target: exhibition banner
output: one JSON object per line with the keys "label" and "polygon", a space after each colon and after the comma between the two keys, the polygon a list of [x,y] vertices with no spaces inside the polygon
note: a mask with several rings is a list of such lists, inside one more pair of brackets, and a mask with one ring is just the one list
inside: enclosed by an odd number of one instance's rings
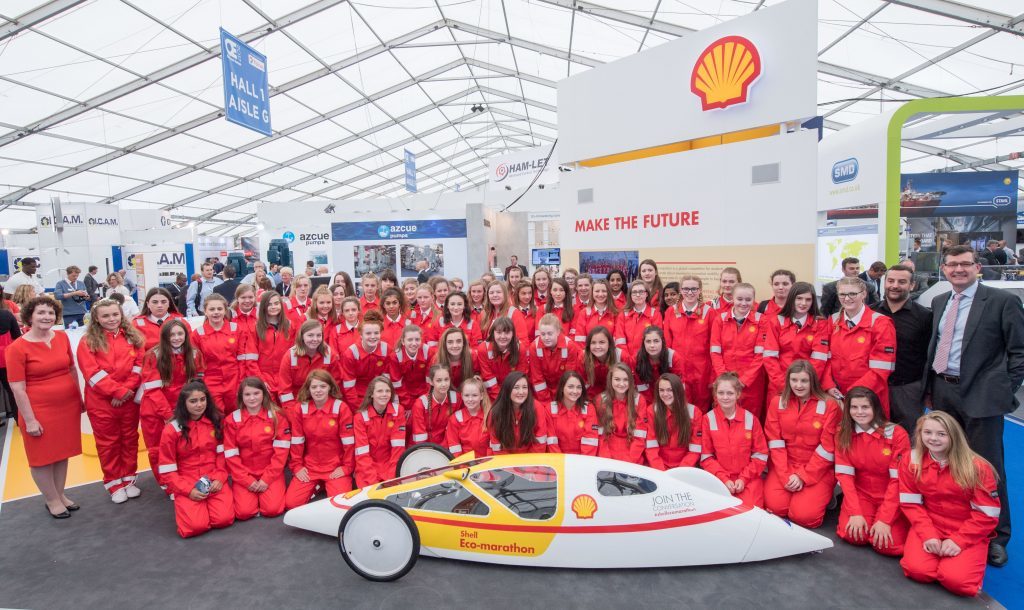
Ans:
{"label": "exhibition banner", "polygon": [[221,28],[220,32],[223,79],[225,118],[229,121],[243,126],[268,136],[272,135],[269,101],[270,97],[268,77],[267,58],[247,44]]}
{"label": "exhibition banner", "polygon": [[859,225],[855,226],[818,228],[817,249],[817,280],[823,284],[843,277],[841,261],[846,258],[853,257],[860,259],[862,268],[870,265],[878,251],[878,234],[876,225]]}
{"label": "exhibition banner", "polygon": [[545,185],[558,183],[559,178],[558,163],[553,154],[551,146],[541,146],[504,155],[488,158],[488,190],[501,190],[510,189],[515,190],[527,188],[531,183]]}
{"label": "exhibition banner", "polygon": [[380,222],[344,222],[332,223],[332,237],[333,241],[346,240],[398,240],[444,238],[466,238],[466,219],[442,219],[440,220],[392,221]]}
{"label": "exhibition banner", "polygon": [[[1017,213],[1017,200],[1018,170],[1006,171],[901,174],[900,216],[909,218],[918,217],[984,216],[1014,217]],[[834,209],[828,212],[828,219],[851,218],[878,218],[878,204],[869,204],[850,208]]]}
{"label": "exhibition banner", "polygon": [[407,192],[416,193],[417,189],[416,159],[416,155],[407,149],[404,149],[404,165],[405,187]]}

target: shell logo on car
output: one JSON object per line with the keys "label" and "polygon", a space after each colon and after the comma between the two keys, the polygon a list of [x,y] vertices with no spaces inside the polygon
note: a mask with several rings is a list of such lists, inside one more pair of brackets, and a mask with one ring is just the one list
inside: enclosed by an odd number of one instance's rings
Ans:
{"label": "shell logo on car", "polygon": [[691,91],[701,99],[703,111],[726,108],[747,101],[750,88],[762,73],[762,64],[758,48],[749,40],[740,36],[728,36],[717,40],[711,44],[702,52],[694,66],[691,76]]}
{"label": "shell logo on car", "polygon": [[592,519],[597,511],[598,506],[594,498],[587,494],[583,494],[575,497],[572,503],[571,508],[578,519]]}

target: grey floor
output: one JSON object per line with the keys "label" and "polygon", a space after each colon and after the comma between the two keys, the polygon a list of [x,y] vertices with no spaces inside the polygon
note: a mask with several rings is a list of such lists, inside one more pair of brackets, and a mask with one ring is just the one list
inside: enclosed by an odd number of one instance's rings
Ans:
{"label": "grey floor", "polygon": [[[256,519],[185,541],[176,536],[172,507],[147,473],[141,477],[142,496],[123,505],[112,505],[99,482],[68,491],[84,508],[61,522],[48,517],[40,497],[5,503],[0,510],[0,607],[45,609],[80,608],[378,608],[584,608],[591,610],[602,608],[1002,608],[984,594],[975,599],[956,598],[936,585],[921,585],[904,579],[896,561],[842,543],[822,554],[745,565],[668,569],[595,571],[515,568],[422,558],[408,576],[393,584],[374,584],[357,577],[342,561],[334,539],[284,527],[280,520]],[[820,531],[833,537],[834,515]]]}

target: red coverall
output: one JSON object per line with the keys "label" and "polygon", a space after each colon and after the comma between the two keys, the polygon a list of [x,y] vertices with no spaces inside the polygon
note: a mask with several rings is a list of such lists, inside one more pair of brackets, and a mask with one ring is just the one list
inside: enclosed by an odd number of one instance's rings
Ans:
{"label": "red coverall", "polygon": [[255,346],[252,351],[257,354],[257,361],[250,360],[244,361],[245,376],[254,376],[263,380],[275,398],[284,406],[285,400],[279,397],[281,393],[291,391],[294,395],[299,388],[283,388],[280,383],[280,372],[282,360],[284,356],[294,344],[294,336],[298,329],[290,325],[287,335],[269,324],[264,334],[264,339],[260,340],[258,335],[254,330],[249,337],[249,345]]}
{"label": "red coverall", "polygon": [[[476,352],[473,347],[464,346],[463,350],[468,350],[470,354],[471,364],[473,370],[468,372],[468,374],[464,374],[461,359],[452,361],[449,364],[451,382],[452,388],[460,388],[463,381],[476,375],[479,369]],[[430,366],[438,363],[438,353],[441,346],[430,347],[429,356],[429,360]]]}
{"label": "red coverall", "polygon": [[[548,438],[552,428],[548,409],[534,407],[536,418],[533,433],[533,441],[518,449],[507,449],[503,447],[500,441],[495,435],[493,424],[488,426],[490,455],[497,455],[531,453],[560,453],[558,444],[548,444]],[[514,415],[515,439],[521,438],[520,422],[522,414],[521,410],[515,410]],[[538,401],[534,400],[537,405]]]}
{"label": "red coverall", "polygon": [[[636,370],[635,364],[631,367],[634,371],[634,377],[636,385],[636,389],[648,404],[652,404],[655,393],[657,390],[657,383],[660,376],[664,373],[671,373],[676,375],[682,379],[684,373],[682,367],[682,362],[672,349],[666,347],[668,354],[668,370],[662,371],[656,359],[651,358],[652,370],[650,379],[646,380],[642,380]],[[644,351],[643,346],[640,351]]]}
{"label": "red coverall", "polygon": [[277,385],[282,406],[289,406],[297,400],[299,391],[306,380],[310,372],[317,369],[325,370],[336,380],[341,377],[339,364],[331,347],[326,345],[326,355],[321,355],[318,351],[304,356],[297,355],[294,345],[281,356],[277,373]]}
{"label": "red coverall", "polygon": [[423,310],[414,305],[408,317],[411,323],[414,324],[420,328],[424,345],[426,345],[428,340],[432,335],[434,328],[437,323],[437,311],[431,308],[426,310]]}
{"label": "red coverall", "polygon": [[[665,469],[680,467],[696,467],[702,452],[702,437],[705,417],[702,412],[692,404],[686,405],[691,422],[690,435],[687,444],[679,444],[678,439],[678,425],[671,411],[666,412],[666,425],[668,433],[668,444],[659,444],[659,454],[664,464]],[[652,434],[657,437],[654,421],[653,409],[657,407],[652,407]]]}
{"label": "red coverall", "polygon": [[476,348],[476,360],[478,373],[487,389],[488,395],[492,402],[497,398],[501,385],[506,377],[514,370],[529,374],[530,353],[529,349],[524,348],[524,344],[520,343],[518,360],[514,368],[510,363],[510,352],[500,353],[496,345],[490,342],[484,342]]}
{"label": "red coverall", "polygon": [[[963,490],[955,481],[947,468],[941,466],[926,452],[922,459],[920,478],[910,468],[911,456],[909,452],[899,468],[899,488],[900,506],[911,525],[900,564],[906,576],[920,582],[937,581],[948,590],[959,595],[974,596],[980,591],[986,567],[989,539],[993,537],[1001,508],[994,475],[990,467],[979,460],[974,461],[980,476],[980,484],[974,490]],[[930,539],[951,539],[962,551],[955,557],[942,557],[924,551],[923,544]]]}
{"label": "red coverall", "polygon": [[[172,495],[178,532],[181,537],[186,538],[199,535],[213,528],[225,528],[234,522],[233,500],[223,453],[223,444],[216,438],[214,426],[206,417],[188,422],[187,437],[176,420],[168,423],[161,437],[158,470]],[[219,491],[209,494],[206,499],[199,501],[192,500],[188,495],[202,476],[221,482],[223,486]]]}
{"label": "red coverall", "polygon": [[[574,316],[569,322],[562,321],[562,316],[565,306],[554,306],[550,313],[557,318],[562,326],[562,334],[575,342],[575,331],[574,324],[575,320]],[[535,335],[537,329],[539,329],[540,321],[549,312],[545,312],[543,308],[539,308],[535,314],[534,322],[532,326]],[[522,318],[526,319],[525,313]]]}
{"label": "red coverall", "polygon": [[355,473],[356,485],[360,488],[394,478],[398,461],[406,447],[406,414],[400,405],[392,404],[387,407],[383,413],[378,413],[372,405],[354,415],[355,449]]}
{"label": "red coverall", "polygon": [[681,361],[683,370],[682,378],[684,383],[687,401],[702,410],[709,410],[711,403],[710,387],[712,380],[712,368],[710,352],[711,334],[715,312],[709,304],[688,314],[680,303],[675,308],[666,310],[663,325],[666,346],[674,350]]}
{"label": "red coverall", "polygon": [[365,296],[360,296],[359,299],[360,307],[360,311],[363,313],[367,312],[370,309],[374,309],[381,310],[381,303],[379,298],[371,302],[366,299]]}
{"label": "red coverall", "polygon": [[429,371],[429,347],[424,343],[414,357],[410,357],[404,347],[400,347],[389,355],[389,375],[392,381],[401,404],[407,412],[411,411],[414,401],[420,396],[431,390],[426,378]]}
{"label": "red coverall", "polygon": [[342,321],[325,332],[324,340],[330,345],[336,354],[344,353],[352,345],[359,342],[361,338],[359,333],[358,326],[349,326],[348,322]]}
{"label": "red coverall", "polygon": [[547,440],[549,445],[558,446],[559,452],[569,454],[583,454],[584,452],[581,446],[581,441],[587,433],[589,427],[592,423],[592,416],[593,406],[587,402],[581,409],[567,408],[563,405],[553,401],[550,405],[549,417],[550,425]]}
{"label": "red coverall", "polygon": [[484,428],[484,419],[483,408],[479,409],[476,415],[471,415],[466,407],[457,411],[449,418],[446,428],[444,445],[456,457],[468,452],[474,452],[476,457],[481,457],[489,455],[488,434]]}
{"label": "red coverall", "polygon": [[159,341],[162,324],[172,319],[183,317],[179,314],[173,313],[168,313],[162,320],[158,320],[151,315],[145,316],[139,316],[133,319],[132,323],[135,327],[143,336],[145,340],[143,351],[147,351],[159,344]]}
{"label": "red coverall", "polygon": [[[235,307],[231,309],[231,321],[236,323],[241,331],[247,334],[251,338],[255,337],[255,327],[257,322],[258,308],[254,307],[247,313],[243,313]],[[255,344],[250,342],[250,346]]]}
{"label": "red coverall", "polygon": [[613,334],[615,338],[615,345],[622,348],[631,355],[636,354],[643,347],[643,332],[649,326],[662,326],[663,321],[662,316],[656,307],[647,306],[641,313],[630,307],[619,314]]}
{"label": "red coverall", "polygon": [[[841,415],[841,408],[832,400],[821,400],[813,397],[802,402],[792,395],[784,409],[779,395],[769,402],[766,417],[765,430],[770,454],[769,471],[764,487],[765,506],[768,511],[804,527],[815,528],[821,525],[828,504],[832,498],[835,485],[835,434]],[[805,483],[799,492],[789,492],[784,487],[793,473]]]}
{"label": "red coverall", "polygon": [[247,343],[247,337],[234,322],[224,322],[220,330],[215,330],[207,320],[193,332],[192,343],[203,355],[206,365],[205,382],[214,398],[217,407],[224,413],[229,413],[237,408],[237,391],[240,380],[240,374],[247,362],[258,360],[258,356]]}
{"label": "red coverall", "polygon": [[390,372],[389,359],[390,348],[383,343],[379,343],[376,349],[371,353],[364,350],[361,341],[353,344],[345,351],[341,353],[339,357],[342,389],[347,405],[361,405],[370,382],[375,377],[381,375],[387,376]]}
{"label": "red coverall", "polygon": [[[126,334],[119,330],[116,334],[105,331],[107,343],[107,351],[94,352],[90,349],[84,337],[77,346],[77,361],[85,382],[85,406],[93,432],[98,456],[103,474],[104,487],[112,494],[121,488],[135,483],[137,472],[138,452],[139,404],[133,400],[141,381],[143,350],[129,344]],[[131,393],[130,397],[119,406],[113,406],[111,400],[124,397],[126,393]]]}
{"label": "red coverall", "polygon": [[576,343],[562,334],[557,340],[555,346],[551,348],[544,347],[539,337],[535,339],[530,349],[529,368],[529,380],[533,387],[535,401],[540,404],[547,404],[553,400],[559,383],[563,373],[570,370],[579,371],[580,350]]}
{"label": "red coverall", "polygon": [[636,413],[632,434],[628,430],[628,414],[626,400],[612,400],[612,421],[615,429],[609,433],[601,425],[600,402],[596,403],[585,437],[581,441],[582,454],[599,456],[639,464],[645,464],[664,471],[665,467],[659,453],[659,444],[655,434],[650,410],[645,400],[637,394]]}
{"label": "red coverall", "polygon": [[573,335],[575,339],[580,345],[581,349],[585,347],[586,338],[592,330],[598,326],[604,326],[610,333],[614,333],[616,329],[617,315],[606,309],[602,311],[597,310],[594,306],[585,306],[577,311],[573,321]]}
{"label": "red coverall", "polygon": [[845,315],[842,311],[832,315],[830,334],[828,338],[829,358],[821,386],[826,390],[836,387],[844,394],[854,387],[863,386],[873,390],[879,397],[886,416],[889,417],[888,379],[895,367],[896,335],[892,319],[865,307],[858,323],[852,329],[848,327]]}
{"label": "red coverall", "polygon": [[532,342],[536,337],[536,327],[537,319],[536,312],[541,310],[539,309],[532,312],[528,307],[516,307],[511,309],[517,310],[518,313],[514,313],[514,321],[517,331],[521,328],[522,332],[521,336],[517,333],[517,338],[524,343]]}
{"label": "red coverall", "polygon": [[[317,408],[314,403],[299,403],[291,406],[291,446],[289,466],[293,474],[285,495],[285,505],[288,510],[306,504],[318,487],[324,487],[328,498],[351,490],[355,460],[354,455],[355,438],[353,416],[348,406],[338,399],[329,399],[322,408]],[[293,475],[306,467],[309,481],[303,482]],[[336,478],[330,478],[337,468],[342,468],[342,475]]]}
{"label": "red coverall", "polygon": [[[189,381],[185,376],[184,353],[176,353],[172,355],[172,372],[169,384],[164,386],[157,368],[157,354],[154,349],[145,354],[142,367],[141,384],[134,400],[139,405],[142,434],[147,448],[150,465],[156,481],[166,490],[166,485],[156,466],[159,462],[159,449],[162,432],[167,423],[171,418],[182,387]],[[205,366],[200,352],[194,351],[196,376],[202,378]]]}
{"label": "red coverall", "polygon": [[467,316],[464,316],[462,322],[457,325],[445,323],[443,319],[438,319],[437,323],[432,332],[432,336],[429,341],[431,347],[438,345],[441,336],[445,330],[454,326],[462,329],[466,337],[468,349],[474,349],[483,341],[480,331],[479,323],[475,322]]}
{"label": "red coverall", "polygon": [[706,416],[703,429],[702,442],[701,467],[724,482],[731,480],[744,480],[744,490],[735,496],[749,504],[760,507],[764,505],[763,483],[760,475],[767,466],[768,448],[762,427],[752,413],[738,407],[732,419],[728,419],[717,404]]}
{"label": "red coverall", "polygon": [[885,548],[874,547],[877,552],[891,556],[902,556],[910,524],[899,508],[899,465],[904,456],[910,452],[910,444],[907,432],[900,426],[890,424],[881,429],[875,428],[865,431],[855,425],[849,448],[844,450],[837,447],[835,469],[837,479],[843,490],[844,496],[836,532],[839,537],[852,544],[859,545],[872,544],[870,535],[859,541],[849,535],[846,529],[850,517],[856,515],[864,518],[869,529],[877,520],[890,526],[893,544]]}
{"label": "red coverall", "polygon": [[394,320],[390,319],[386,314],[383,317],[383,327],[381,333],[381,341],[387,344],[391,350],[397,350],[401,349],[400,343],[403,330],[405,326],[412,323],[406,316],[399,314],[398,318]]}
{"label": "red coverall", "polygon": [[[232,492],[235,516],[239,520],[247,520],[259,514],[264,517],[276,517],[285,511],[285,487],[284,466],[289,457],[291,434],[289,421],[283,415],[275,419],[263,408],[254,416],[245,408],[236,410],[224,419],[224,457],[232,479]],[[250,492],[249,486],[259,480],[267,484],[269,488],[259,493]]]}
{"label": "red coverall", "polygon": [[831,329],[829,321],[825,319],[812,319],[808,316],[799,329],[793,320],[777,316],[765,316],[763,364],[767,378],[769,398],[781,394],[786,382],[785,373],[789,366],[797,360],[806,360],[811,363],[819,379],[823,379],[828,359],[827,347],[821,346],[821,338],[827,337]]}
{"label": "red coverall", "polygon": [[[594,366],[594,375],[593,384],[586,384],[586,392],[588,400],[594,404],[602,392],[603,393],[606,387],[608,371],[609,367],[607,363],[595,359],[593,364]],[[625,364],[632,370],[635,366],[630,355],[620,348],[614,348],[616,354],[617,362]],[[587,378],[585,367],[585,354],[581,353],[578,371],[584,379],[585,385]]]}
{"label": "red coverall", "polygon": [[439,402],[435,398],[432,390],[413,401],[411,417],[412,443],[417,444],[427,442],[444,446],[446,428],[452,414],[462,408],[459,395],[455,390],[450,390],[444,400]]}
{"label": "red coverall", "polygon": [[758,420],[762,419],[765,387],[764,381],[761,315],[751,311],[739,326],[730,309],[713,318],[711,334],[710,355],[715,377],[732,370],[737,373],[744,387],[739,400],[739,407],[751,412]]}

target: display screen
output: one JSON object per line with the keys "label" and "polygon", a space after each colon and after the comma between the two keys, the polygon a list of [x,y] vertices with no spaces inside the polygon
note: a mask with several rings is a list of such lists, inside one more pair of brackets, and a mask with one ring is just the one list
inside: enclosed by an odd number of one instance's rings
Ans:
{"label": "display screen", "polygon": [[532,264],[536,266],[539,265],[560,265],[560,248],[544,248],[540,249],[532,249]]}

